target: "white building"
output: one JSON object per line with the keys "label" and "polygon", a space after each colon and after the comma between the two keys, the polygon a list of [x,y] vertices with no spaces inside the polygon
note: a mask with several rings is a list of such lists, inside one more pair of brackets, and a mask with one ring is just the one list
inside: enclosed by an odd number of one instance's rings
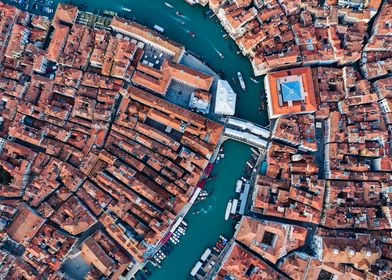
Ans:
{"label": "white building", "polygon": [[223,80],[218,80],[217,86],[217,90],[215,102],[215,107],[214,112],[215,114],[226,115],[234,115],[235,113],[236,98],[236,94],[231,87],[227,81]]}
{"label": "white building", "polygon": [[190,107],[196,109],[197,112],[205,114],[208,114],[210,109],[211,101],[211,95],[208,93],[210,92],[202,91],[196,91],[192,93],[189,104]]}

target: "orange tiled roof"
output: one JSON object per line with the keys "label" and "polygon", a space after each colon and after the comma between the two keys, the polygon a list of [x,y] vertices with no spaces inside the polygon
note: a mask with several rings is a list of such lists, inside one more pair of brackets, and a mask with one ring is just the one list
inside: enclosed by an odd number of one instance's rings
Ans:
{"label": "orange tiled roof", "polygon": [[[315,111],[317,107],[314,91],[312,75],[310,67],[306,67],[304,68],[296,68],[296,69],[280,71],[267,74],[266,78],[268,81],[269,92],[268,94],[269,100],[268,100],[272,115],[284,115],[296,113],[306,112],[310,112]],[[290,76],[293,75],[297,75],[301,77],[303,85],[304,90],[307,94],[307,96],[303,102],[293,102],[293,106],[288,106],[287,104],[279,105],[279,90],[277,84],[277,79],[282,78],[286,76]]]}
{"label": "orange tiled roof", "polygon": [[60,21],[72,24],[75,22],[78,12],[78,8],[74,6],[67,4],[63,3],[59,3],[56,10],[53,20],[56,23],[60,22]]}

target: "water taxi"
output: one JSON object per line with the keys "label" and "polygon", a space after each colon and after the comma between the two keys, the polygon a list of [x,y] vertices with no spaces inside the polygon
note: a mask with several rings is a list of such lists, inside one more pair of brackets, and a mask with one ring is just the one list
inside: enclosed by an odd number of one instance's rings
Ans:
{"label": "water taxi", "polygon": [[242,90],[245,91],[246,89],[245,83],[241,72],[237,72],[237,76]]}
{"label": "water taxi", "polygon": [[224,59],[224,57],[222,53],[218,51],[216,51],[219,56],[223,59]]}
{"label": "water taxi", "polygon": [[232,205],[232,200],[230,199],[227,205],[225,213],[225,220],[228,220],[229,218]]}
{"label": "water taxi", "polygon": [[169,4],[171,3],[165,2],[164,1],[164,5],[170,8],[173,8],[173,5]]}

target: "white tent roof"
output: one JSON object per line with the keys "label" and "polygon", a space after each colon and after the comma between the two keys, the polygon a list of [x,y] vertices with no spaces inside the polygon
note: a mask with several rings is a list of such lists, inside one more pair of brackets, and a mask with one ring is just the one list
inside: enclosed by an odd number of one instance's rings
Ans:
{"label": "white tent roof", "polygon": [[236,94],[226,80],[218,80],[217,86],[217,90],[215,104],[215,108],[214,110],[215,114],[230,115],[234,115],[235,111],[236,99]]}

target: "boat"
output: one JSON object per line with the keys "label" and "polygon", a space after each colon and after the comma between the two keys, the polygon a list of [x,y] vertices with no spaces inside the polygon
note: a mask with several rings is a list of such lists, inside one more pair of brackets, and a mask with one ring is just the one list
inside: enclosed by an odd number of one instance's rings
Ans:
{"label": "boat", "polygon": [[171,3],[165,2],[164,1],[164,5],[170,8],[174,8],[173,5],[169,4]]}
{"label": "boat", "polygon": [[158,25],[154,25],[153,29],[154,27],[154,31],[155,30],[160,33],[164,33],[165,29],[164,31],[164,27],[163,29],[162,27]]}
{"label": "boat", "polygon": [[227,205],[225,213],[225,220],[228,220],[229,218],[232,205],[232,200],[230,199]]}
{"label": "boat", "polygon": [[109,10],[103,10],[103,15],[107,15],[108,16],[113,17],[117,16],[117,13]]}
{"label": "boat", "polygon": [[260,84],[258,83],[260,82],[255,79],[251,77],[250,80],[257,84]]}
{"label": "boat", "polygon": [[176,15],[180,16],[184,16],[183,15],[181,12],[177,11],[176,10]]}
{"label": "boat", "polygon": [[219,238],[225,241],[227,241],[227,240],[224,236],[220,235]]}
{"label": "boat", "polygon": [[131,12],[131,9],[125,7],[121,10],[128,12]]}
{"label": "boat", "polygon": [[195,38],[195,34],[193,32],[189,31],[188,30],[188,34],[192,36],[194,38]]}
{"label": "boat", "polygon": [[244,80],[241,72],[237,72],[237,76],[242,90],[245,91],[246,88]]}
{"label": "boat", "polygon": [[222,53],[218,51],[217,50],[218,55],[223,59],[224,59],[224,57]]}

